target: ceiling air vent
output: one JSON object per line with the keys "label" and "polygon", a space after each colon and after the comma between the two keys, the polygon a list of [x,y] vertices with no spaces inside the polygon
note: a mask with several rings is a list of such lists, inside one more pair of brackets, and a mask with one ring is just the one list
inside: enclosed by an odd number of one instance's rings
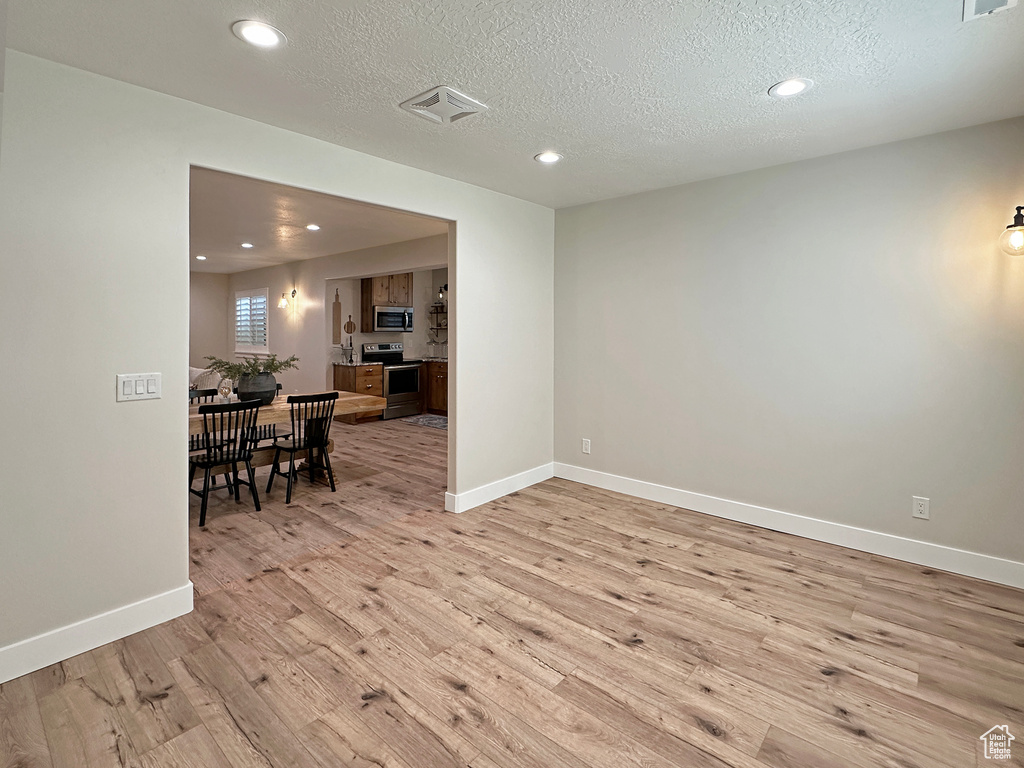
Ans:
{"label": "ceiling air vent", "polygon": [[439,86],[402,103],[401,108],[438,123],[450,123],[489,109],[485,105],[447,86]]}
{"label": "ceiling air vent", "polygon": [[998,12],[1007,10],[1016,6],[1019,0],[964,0],[963,21],[968,21],[984,17]]}

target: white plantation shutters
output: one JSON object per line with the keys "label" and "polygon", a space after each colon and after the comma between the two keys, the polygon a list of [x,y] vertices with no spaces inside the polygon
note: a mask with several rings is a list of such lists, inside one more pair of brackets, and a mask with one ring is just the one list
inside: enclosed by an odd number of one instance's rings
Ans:
{"label": "white plantation shutters", "polygon": [[236,292],[235,309],[235,353],[268,353],[268,288]]}

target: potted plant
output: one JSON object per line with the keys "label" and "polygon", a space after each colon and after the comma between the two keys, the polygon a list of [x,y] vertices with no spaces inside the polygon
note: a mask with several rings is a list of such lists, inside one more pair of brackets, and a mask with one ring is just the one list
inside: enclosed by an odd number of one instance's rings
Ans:
{"label": "potted plant", "polygon": [[264,357],[250,356],[241,356],[241,361],[234,363],[212,356],[205,357],[209,362],[208,368],[235,382],[240,401],[258,399],[264,405],[269,405],[277,395],[277,384],[274,374],[290,369],[297,369],[298,358],[294,355],[280,361],[275,353]]}

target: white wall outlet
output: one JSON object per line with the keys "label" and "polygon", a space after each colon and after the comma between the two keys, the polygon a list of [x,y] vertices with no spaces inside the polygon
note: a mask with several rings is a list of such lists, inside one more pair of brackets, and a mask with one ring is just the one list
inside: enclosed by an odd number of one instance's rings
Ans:
{"label": "white wall outlet", "polygon": [[928,498],[914,496],[912,499],[912,517],[920,519],[930,520],[929,502]]}
{"label": "white wall outlet", "polygon": [[583,438],[582,441],[582,453],[587,454],[591,454],[591,443],[590,439]]}
{"label": "white wall outlet", "polygon": [[162,375],[158,373],[146,373],[142,374],[117,374],[116,379],[116,401],[119,402],[135,400],[160,399],[162,395]]}

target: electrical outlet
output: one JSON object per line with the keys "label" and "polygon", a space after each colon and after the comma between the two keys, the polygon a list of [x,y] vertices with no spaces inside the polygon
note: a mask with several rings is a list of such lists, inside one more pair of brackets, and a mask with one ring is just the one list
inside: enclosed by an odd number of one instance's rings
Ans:
{"label": "electrical outlet", "polygon": [[912,499],[912,517],[920,519],[930,520],[929,502],[928,498],[914,496]]}
{"label": "electrical outlet", "polygon": [[587,454],[591,454],[591,443],[590,439],[585,439],[585,437],[582,441],[582,453]]}

